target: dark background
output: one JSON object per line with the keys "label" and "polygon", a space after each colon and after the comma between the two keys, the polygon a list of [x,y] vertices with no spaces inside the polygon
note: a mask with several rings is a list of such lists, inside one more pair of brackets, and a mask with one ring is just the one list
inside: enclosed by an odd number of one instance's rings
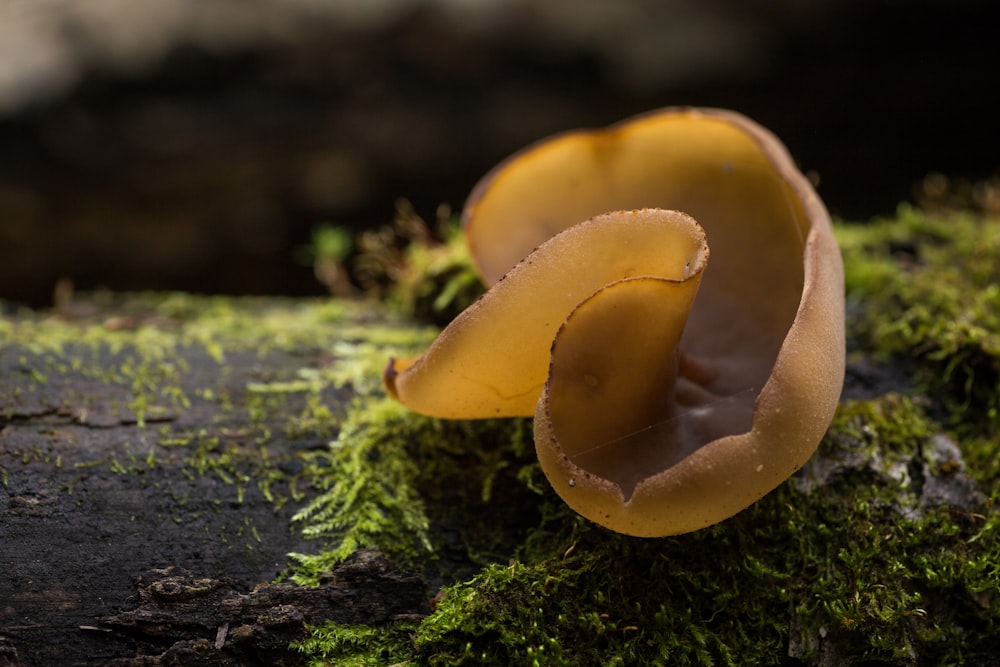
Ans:
{"label": "dark background", "polygon": [[892,212],[930,172],[956,179],[985,179],[1000,170],[1000,1],[734,0],[327,0],[176,0],[146,4],[127,0],[0,0],[0,300],[37,306],[51,303],[55,282],[68,277],[78,289],[179,289],[213,293],[320,294],[323,288],[294,256],[316,225],[329,222],[363,229],[391,221],[397,197],[405,197],[428,219],[442,201],[459,208],[470,187],[492,164],[527,143],[559,130],[605,124],[666,104],[736,108],[777,132],[804,169],[818,175],[820,192],[834,216],[860,221]]}

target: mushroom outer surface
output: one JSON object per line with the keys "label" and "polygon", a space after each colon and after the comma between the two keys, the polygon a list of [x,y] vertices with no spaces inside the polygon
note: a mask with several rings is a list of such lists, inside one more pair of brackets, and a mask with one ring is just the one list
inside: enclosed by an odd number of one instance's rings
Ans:
{"label": "mushroom outer surface", "polygon": [[580,514],[615,531],[638,536],[663,536],[696,530],[732,516],[768,493],[806,462],[828,428],[841,393],[845,363],[843,269],[827,211],[780,141],[765,129],[739,114],[722,110],[673,108],[646,114],[605,129],[568,133],[540,142],[508,158],[479,182],[465,206],[464,227],[474,261],[491,290],[451,324],[419,361],[391,362],[385,377],[388,390],[408,407],[452,419],[535,413],[535,446],[544,472],[559,495]]}

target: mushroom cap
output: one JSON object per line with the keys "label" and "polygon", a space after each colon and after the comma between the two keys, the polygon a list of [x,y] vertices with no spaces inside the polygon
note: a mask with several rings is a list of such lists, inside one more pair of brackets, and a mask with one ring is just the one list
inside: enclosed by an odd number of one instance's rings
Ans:
{"label": "mushroom cap", "polygon": [[636,276],[657,276],[664,280],[683,281],[700,275],[709,254],[703,230],[688,216],[674,211],[638,211],[604,214],[570,227],[543,243],[509,271],[505,277],[447,326],[422,357],[414,360],[391,360],[383,377],[389,393],[406,406],[421,413],[444,418],[478,418],[533,415],[547,377],[552,341],[569,314],[579,303],[613,282]]}
{"label": "mushroom cap", "polygon": [[[729,111],[676,108],[650,113],[602,130],[572,132],[538,143],[510,157],[481,180],[466,203],[464,226],[473,259],[491,290],[450,325],[422,358],[414,362],[391,362],[384,378],[390,393],[419,412],[457,418],[535,413],[535,448],[546,476],[566,503],[589,519],[620,532],[644,537],[688,532],[725,519],[760,499],[805,463],[826,431],[839,399],[844,375],[844,307],[842,263],[825,207],[777,138],[745,117]],[[706,267],[703,229],[711,248],[711,266]]]}

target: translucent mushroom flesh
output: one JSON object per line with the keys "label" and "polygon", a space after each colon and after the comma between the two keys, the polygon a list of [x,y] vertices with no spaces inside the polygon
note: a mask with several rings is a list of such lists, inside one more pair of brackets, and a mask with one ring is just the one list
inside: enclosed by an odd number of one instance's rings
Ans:
{"label": "translucent mushroom flesh", "polygon": [[669,535],[697,529],[730,517],[773,489],[808,460],[828,426],[840,394],[844,369],[843,271],[827,211],[774,135],[740,115],[718,110],[666,109],[601,130],[565,134],[520,151],[481,180],[466,204],[465,227],[471,252],[490,291],[451,324],[420,360],[391,362],[384,377],[390,393],[415,410],[440,417],[465,418],[535,414],[535,445],[545,474],[562,498],[581,514],[616,531],[643,536]]}

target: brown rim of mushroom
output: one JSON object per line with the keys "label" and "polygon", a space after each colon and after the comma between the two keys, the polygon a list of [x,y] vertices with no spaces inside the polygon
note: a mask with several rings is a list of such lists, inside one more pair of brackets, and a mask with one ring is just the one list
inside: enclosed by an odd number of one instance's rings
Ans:
{"label": "brown rim of mushroom", "polygon": [[734,515],[769,492],[805,463],[825,433],[838,402],[844,375],[843,267],[825,207],[776,136],[739,114],[720,110],[672,108],[646,114],[605,129],[566,133],[531,146],[506,160],[481,180],[467,201],[464,222],[469,248],[490,291],[449,325],[420,359],[390,362],[384,377],[388,392],[413,410],[450,419],[535,414],[535,444],[543,470],[558,494],[580,514],[613,530],[637,536],[662,536],[695,530]]}

